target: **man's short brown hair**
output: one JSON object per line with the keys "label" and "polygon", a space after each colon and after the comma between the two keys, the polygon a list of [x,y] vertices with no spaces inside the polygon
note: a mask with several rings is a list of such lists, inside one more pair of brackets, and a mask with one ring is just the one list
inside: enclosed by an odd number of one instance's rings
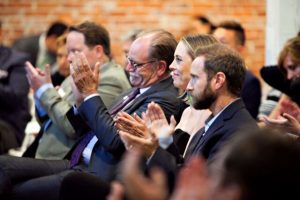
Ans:
{"label": "man's short brown hair", "polygon": [[85,38],[85,44],[89,47],[91,48],[97,45],[101,45],[103,48],[105,54],[109,57],[111,57],[110,40],[108,31],[102,26],[92,22],[87,21],[75,26],[71,26],[69,29],[69,31],[75,31],[79,32],[83,34]]}
{"label": "man's short brown hair", "polygon": [[223,72],[226,76],[227,88],[230,93],[236,96],[240,96],[243,84],[245,77],[246,69],[244,61],[240,55],[229,47],[223,44],[217,43],[204,47],[200,47],[196,52],[196,56],[204,56],[205,60],[204,69],[207,74],[208,80],[211,80],[214,75],[219,72]]}

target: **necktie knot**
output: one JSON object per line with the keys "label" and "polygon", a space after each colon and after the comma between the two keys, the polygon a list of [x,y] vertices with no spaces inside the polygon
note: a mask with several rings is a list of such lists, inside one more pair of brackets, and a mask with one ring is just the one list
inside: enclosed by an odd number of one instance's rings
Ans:
{"label": "necktie knot", "polygon": [[140,93],[139,88],[134,88],[127,96],[127,98],[132,100],[134,98]]}

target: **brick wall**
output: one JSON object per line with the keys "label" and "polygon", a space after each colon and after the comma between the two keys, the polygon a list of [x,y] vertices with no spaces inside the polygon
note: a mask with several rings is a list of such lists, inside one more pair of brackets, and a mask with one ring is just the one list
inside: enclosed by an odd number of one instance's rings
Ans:
{"label": "brick wall", "polygon": [[266,2],[263,0],[84,0],[70,0],[66,1],[60,0],[50,0],[46,1],[42,0],[0,0],[0,18],[3,24],[3,43],[7,45],[11,45],[15,39],[21,36],[38,33],[46,29],[50,23],[57,20],[61,20],[67,23],[79,23],[85,20],[93,20],[105,26],[109,31],[111,35],[113,53],[116,59],[120,61],[121,53],[121,36],[125,34],[133,28],[153,28],[158,27],[166,29],[174,33],[178,39],[182,32],[191,21],[190,17],[201,14],[205,15],[211,19],[214,23],[227,19],[234,19],[241,22],[246,29],[247,39],[246,63],[255,74],[264,63],[264,47],[265,35],[266,13]]}

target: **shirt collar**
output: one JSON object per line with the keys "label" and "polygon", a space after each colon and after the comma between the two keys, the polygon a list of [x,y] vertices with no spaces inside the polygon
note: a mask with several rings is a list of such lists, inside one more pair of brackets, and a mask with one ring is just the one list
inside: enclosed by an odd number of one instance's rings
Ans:
{"label": "shirt collar", "polygon": [[226,106],[219,112],[214,116],[212,115],[211,114],[205,122],[205,131],[204,135],[206,133],[209,128],[218,117],[219,116],[220,116],[223,111],[230,105],[239,99],[241,98],[236,98],[238,99],[233,100],[231,103]]}
{"label": "shirt collar", "polygon": [[147,90],[151,88],[151,86],[144,88],[140,88],[139,91],[140,89],[140,94],[142,94],[146,92]]}
{"label": "shirt collar", "polygon": [[39,51],[42,52],[46,52],[47,51],[46,48],[45,40],[46,38],[46,34],[44,33],[42,33],[39,38]]}

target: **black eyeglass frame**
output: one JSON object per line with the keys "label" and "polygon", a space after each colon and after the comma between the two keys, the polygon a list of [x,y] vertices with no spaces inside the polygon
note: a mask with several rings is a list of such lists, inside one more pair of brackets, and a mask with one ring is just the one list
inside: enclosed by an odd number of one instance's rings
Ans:
{"label": "black eyeglass frame", "polygon": [[153,60],[143,63],[138,63],[131,59],[132,58],[126,57],[127,60],[130,65],[135,69],[137,69],[143,67],[144,65],[156,62],[158,60]]}

